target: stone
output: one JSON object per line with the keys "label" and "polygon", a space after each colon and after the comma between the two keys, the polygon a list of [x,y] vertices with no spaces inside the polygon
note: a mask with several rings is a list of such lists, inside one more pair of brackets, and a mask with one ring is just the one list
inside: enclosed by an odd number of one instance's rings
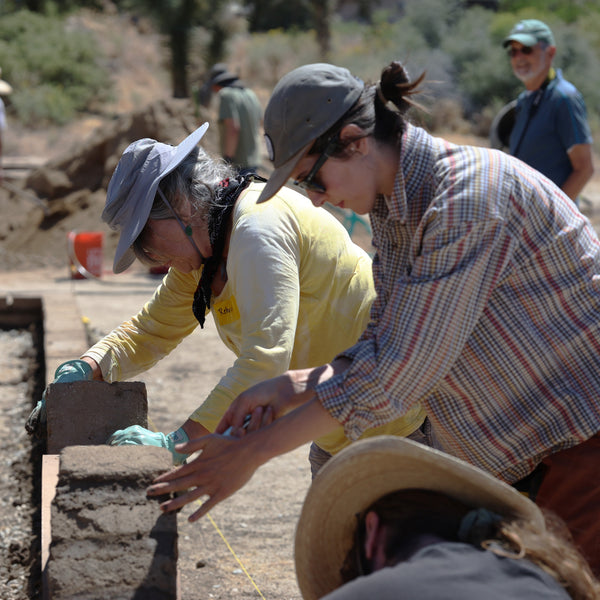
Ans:
{"label": "stone", "polygon": [[162,513],[159,506],[161,499],[148,498],[145,491],[154,478],[172,466],[172,456],[167,449],[148,446],[68,446],[61,451],[58,482],[51,510],[51,543],[46,575],[48,595],[51,600],[133,599],[140,598],[151,600],[177,600],[177,516],[172,513]]}
{"label": "stone", "polygon": [[141,382],[119,382],[111,383],[96,381],[79,381],[70,383],[49,384],[46,393],[47,427],[48,437],[47,454],[58,454],[65,446],[82,445],[95,445],[104,444],[115,431],[133,425],[148,426],[148,406],[145,384]]}

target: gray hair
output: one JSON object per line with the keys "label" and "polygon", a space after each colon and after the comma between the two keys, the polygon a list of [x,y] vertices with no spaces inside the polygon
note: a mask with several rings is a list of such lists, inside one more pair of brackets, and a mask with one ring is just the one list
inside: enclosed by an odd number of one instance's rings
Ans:
{"label": "gray hair", "polygon": [[[226,179],[235,177],[236,173],[232,167],[220,159],[215,159],[210,156],[201,148],[197,147],[186,157],[176,169],[161,181],[160,188],[175,212],[179,214],[183,206],[187,203],[191,206],[192,222],[196,224],[206,219],[212,207],[217,206],[219,202],[218,191],[221,187],[221,182]],[[157,192],[148,219],[156,220],[173,219],[174,215]],[[149,257],[143,246],[144,230],[134,242],[132,247],[137,258],[143,263],[150,265],[158,264]]]}

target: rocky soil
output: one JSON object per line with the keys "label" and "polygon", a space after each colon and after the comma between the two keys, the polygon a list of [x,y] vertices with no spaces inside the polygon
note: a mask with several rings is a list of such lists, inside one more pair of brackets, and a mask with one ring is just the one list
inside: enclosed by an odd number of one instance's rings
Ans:
{"label": "rocky soil", "polygon": [[22,426],[31,409],[33,396],[40,393],[40,358],[38,349],[39,333],[33,328],[0,330],[0,426],[3,432],[2,450],[0,454],[0,480],[3,493],[0,497],[0,597],[4,600],[23,600],[40,598],[40,512],[39,508],[41,444],[29,438]]}

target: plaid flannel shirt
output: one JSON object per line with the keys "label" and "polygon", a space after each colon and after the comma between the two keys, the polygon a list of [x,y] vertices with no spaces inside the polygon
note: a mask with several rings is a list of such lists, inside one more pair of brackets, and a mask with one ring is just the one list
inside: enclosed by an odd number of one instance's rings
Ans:
{"label": "plaid flannel shirt", "polygon": [[393,196],[378,199],[371,214],[376,254],[373,267],[377,297],[371,311],[371,322],[358,343],[342,354],[352,360],[351,368],[317,387],[318,400],[344,426],[347,436],[355,440],[363,430],[391,420],[421,400],[441,449],[512,483],[528,474],[545,456],[580,443],[600,431],[600,243],[590,223],[557,187],[536,171],[502,152],[469,146],[457,146],[409,125],[404,135]]}

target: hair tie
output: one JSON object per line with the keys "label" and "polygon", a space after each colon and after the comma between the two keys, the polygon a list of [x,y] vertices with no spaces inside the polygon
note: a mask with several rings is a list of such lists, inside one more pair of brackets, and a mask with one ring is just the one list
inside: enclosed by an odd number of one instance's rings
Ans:
{"label": "hair tie", "polygon": [[457,534],[459,541],[478,546],[485,540],[488,539],[494,535],[498,525],[503,519],[501,516],[487,509],[479,508],[471,511],[466,514],[461,521]]}

